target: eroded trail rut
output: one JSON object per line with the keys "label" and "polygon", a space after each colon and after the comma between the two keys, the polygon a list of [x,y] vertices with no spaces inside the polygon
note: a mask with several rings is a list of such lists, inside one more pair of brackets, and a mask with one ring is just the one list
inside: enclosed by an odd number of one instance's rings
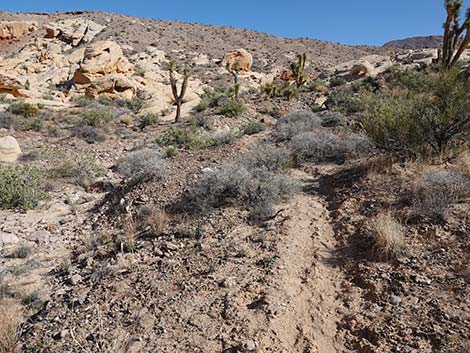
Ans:
{"label": "eroded trail rut", "polygon": [[321,197],[317,195],[298,194],[289,204],[284,212],[286,219],[281,227],[279,247],[280,270],[269,287],[267,297],[273,307],[272,317],[263,322],[256,320],[262,332],[258,333],[259,348],[260,352],[285,352],[320,353],[349,352],[344,345],[342,334],[337,330],[343,308],[341,297],[341,287],[345,280],[343,273],[335,264],[334,255],[336,244],[327,209]]}

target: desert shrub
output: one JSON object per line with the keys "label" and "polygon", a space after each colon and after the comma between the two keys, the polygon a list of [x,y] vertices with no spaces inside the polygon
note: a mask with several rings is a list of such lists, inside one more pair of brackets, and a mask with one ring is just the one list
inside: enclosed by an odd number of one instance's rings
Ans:
{"label": "desert shrub", "polygon": [[10,129],[11,128],[15,126],[16,118],[17,117],[13,114],[9,112],[0,112],[0,128]]}
{"label": "desert shrub", "polygon": [[322,122],[321,118],[317,115],[310,111],[296,111],[288,114],[284,116],[278,120],[274,129],[272,135],[275,141],[284,141],[289,140],[296,135],[300,133],[313,130],[317,128],[321,127]]}
{"label": "desert shrub", "polygon": [[187,127],[182,127],[174,126],[164,132],[162,136],[157,139],[157,141],[160,145],[167,146],[177,146],[186,148],[192,150],[197,150],[209,146],[211,143],[209,136],[203,130],[193,126]]}
{"label": "desert shrub", "polygon": [[425,172],[417,179],[413,188],[412,197],[412,204],[414,213],[418,215],[422,215],[442,221],[446,219],[448,212],[450,206],[466,197],[470,194],[470,179],[459,172],[443,170],[431,170]]}
{"label": "desert shrub", "polygon": [[288,86],[282,89],[282,95],[288,100],[298,97],[299,91],[297,87],[295,86]]}
{"label": "desert shrub", "polygon": [[143,226],[149,228],[151,235],[157,237],[163,234],[165,228],[169,222],[170,218],[164,210],[157,209],[152,207],[144,207],[139,210],[139,217],[141,221]]}
{"label": "desert shrub", "polygon": [[289,169],[292,164],[292,159],[290,151],[288,149],[268,144],[261,144],[256,146],[238,162],[249,170],[265,169],[269,171],[280,171]]}
{"label": "desert shrub", "polygon": [[230,117],[237,117],[244,113],[246,110],[246,108],[244,104],[238,100],[234,99],[225,99],[220,105],[220,114]]}
{"label": "desert shrub", "polygon": [[343,126],[347,125],[347,118],[342,113],[333,111],[326,111],[318,113],[321,118],[322,122],[321,124],[323,128],[324,127],[331,128],[336,127]]}
{"label": "desert shrub", "polygon": [[21,315],[22,315],[20,306],[12,300],[4,299],[0,299],[0,353],[12,353],[17,352],[17,345],[19,338],[19,332],[21,320]]}
{"label": "desert shrub", "polygon": [[42,117],[36,116],[29,118],[19,117],[16,124],[19,129],[24,131],[28,131],[32,130],[33,131],[40,131],[42,128],[44,124]]}
{"label": "desert shrub", "polygon": [[94,104],[95,102],[94,100],[88,97],[84,96],[79,96],[81,97],[75,97],[73,100],[76,106],[79,107],[86,107]]}
{"label": "desert shrub", "polygon": [[11,103],[9,107],[9,111],[13,114],[21,116],[24,118],[31,118],[35,116],[38,113],[39,109],[35,106],[29,103],[20,101],[19,102],[15,102]]}
{"label": "desert shrub", "polygon": [[189,192],[189,197],[194,206],[204,211],[206,211],[212,207],[219,207],[228,204],[233,201],[239,206],[249,209],[252,216],[257,219],[265,219],[272,215],[273,206],[284,199],[294,191],[296,185],[285,175],[270,171],[265,168],[250,169],[240,165],[228,165],[216,170],[205,171],[190,187]]}
{"label": "desert shrub", "polygon": [[73,136],[80,138],[84,140],[88,143],[91,144],[96,143],[103,142],[106,140],[106,136],[103,130],[92,126],[88,126],[84,125],[86,126],[78,126],[72,129]]}
{"label": "desert shrub", "polygon": [[148,113],[141,118],[141,122],[140,125],[141,129],[143,129],[148,126],[153,126],[157,125],[160,121],[160,118],[158,114]]}
{"label": "desert shrub", "polygon": [[108,106],[113,104],[113,100],[110,98],[104,95],[100,95],[98,99],[98,103],[104,106]]}
{"label": "desert shrub", "polygon": [[251,120],[242,125],[242,133],[245,135],[253,135],[265,130],[265,125],[259,121],[255,120]]}
{"label": "desert shrub", "polygon": [[36,207],[40,201],[46,198],[46,194],[44,190],[44,177],[42,171],[35,167],[15,165],[0,165],[0,208],[14,208],[31,209]]}
{"label": "desert shrub", "polygon": [[106,169],[96,160],[95,156],[91,154],[71,153],[70,152],[66,154],[63,151],[51,150],[48,157],[46,153],[45,158],[51,162],[52,166],[48,170],[49,177],[56,179],[64,179],[69,180],[87,189],[92,183],[94,179],[103,175]]}
{"label": "desert shrub", "polygon": [[203,93],[200,97],[200,101],[196,107],[195,108],[196,112],[200,112],[204,111],[209,108],[214,108],[218,106],[220,101],[224,96],[224,91],[220,89],[217,89],[205,88]]}
{"label": "desert shrub", "polygon": [[140,150],[134,151],[121,158],[117,163],[117,171],[127,179],[136,182],[160,179],[164,177],[166,168],[166,163],[160,150],[154,149],[146,148]]}
{"label": "desert shrub", "polygon": [[168,158],[172,158],[178,156],[178,150],[173,146],[168,146],[165,150],[166,157]]}
{"label": "desert shrub", "polygon": [[372,220],[373,236],[374,243],[373,252],[375,254],[380,258],[386,260],[394,259],[402,255],[405,249],[404,231],[402,225],[396,221],[390,213],[381,213]]}
{"label": "desert shrub", "polygon": [[331,88],[345,85],[347,83],[346,80],[340,77],[335,77],[331,78],[329,85]]}
{"label": "desert shrub", "polygon": [[454,69],[444,72],[427,74],[421,73],[415,73],[417,81],[423,80],[426,84],[409,83],[404,87],[397,87],[392,90],[385,91],[373,97],[366,105],[364,123],[365,130],[372,140],[385,149],[403,151],[413,155],[441,154],[451,147],[467,141],[470,135],[470,83],[462,79],[458,71]]}
{"label": "desert shrub", "polygon": [[282,95],[282,87],[280,87],[276,85],[271,83],[268,83],[262,87],[263,91],[266,95],[267,97],[274,98]]}
{"label": "desert shrub", "polygon": [[318,131],[302,133],[293,137],[289,144],[291,150],[293,155],[297,161],[313,161],[317,162],[328,161],[333,161],[342,162],[347,158],[358,156],[370,149],[370,144],[368,140],[361,135],[353,134],[342,136],[337,135],[325,130],[318,130]]}
{"label": "desert shrub", "polygon": [[143,107],[145,103],[145,100],[142,98],[137,96],[133,98],[125,101],[126,105],[128,108],[129,109],[135,113],[138,113]]}
{"label": "desert shrub", "polygon": [[108,125],[113,119],[113,114],[108,110],[95,108],[97,109],[89,109],[81,113],[81,124],[94,127],[104,127]]}
{"label": "desert shrub", "polygon": [[232,130],[228,130],[220,129],[221,130],[217,130],[210,135],[210,139],[209,144],[212,146],[218,146],[227,144],[231,144],[236,140],[237,136]]}
{"label": "desert shrub", "polygon": [[368,93],[363,91],[356,92],[353,87],[349,86],[347,87],[339,87],[332,90],[331,91],[328,98],[327,105],[331,110],[338,111],[344,114],[352,114],[356,113],[361,112],[365,109],[365,105],[367,101]]}

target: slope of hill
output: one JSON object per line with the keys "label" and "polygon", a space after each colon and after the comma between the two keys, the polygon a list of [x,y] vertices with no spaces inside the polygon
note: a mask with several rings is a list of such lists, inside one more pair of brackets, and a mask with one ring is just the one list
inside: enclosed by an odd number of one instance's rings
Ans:
{"label": "slope of hill", "polygon": [[395,40],[385,43],[384,46],[386,48],[413,49],[436,48],[440,46],[442,42],[442,36],[438,35],[432,36],[424,36],[412,37],[404,39],[399,40]]}

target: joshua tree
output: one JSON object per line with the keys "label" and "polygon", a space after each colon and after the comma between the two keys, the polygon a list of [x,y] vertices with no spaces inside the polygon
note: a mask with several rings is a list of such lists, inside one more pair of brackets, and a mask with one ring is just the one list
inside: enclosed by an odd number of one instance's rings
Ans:
{"label": "joshua tree", "polygon": [[298,88],[299,88],[305,84],[307,80],[306,81],[306,76],[304,72],[305,68],[306,58],[306,53],[302,54],[297,54],[297,62],[291,64],[291,68],[297,87]]}
{"label": "joshua tree", "polygon": [[450,68],[455,65],[464,51],[470,43],[470,9],[467,10],[463,24],[460,26],[460,14],[463,4],[463,0],[446,0],[445,5],[447,16],[444,26],[444,34],[442,51],[439,59],[443,67]]}
{"label": "joshua tree", "polygon": [[189,77],[189,71],[186,67],[183,72],[183,81],[180,92],[178,95],[177,80],[174,75],[176,71],[176,66],[177,66],[175,61],[171,61],[169,64],[169,69],[170,81],[172,92],[177,108],[175,122],[179,122],[181,115],[181,107],[187,88]]}
{"label": "joshua tree", "polygon": [[226,67],[227,71],[232,74],[232,75],[234,79],[233,95],[236,101],[237,100],[238,100],[240,88],[240,83],[239,85],[238,77],[240,69],[240,62],[237,60],[232,64],[229,62]]}

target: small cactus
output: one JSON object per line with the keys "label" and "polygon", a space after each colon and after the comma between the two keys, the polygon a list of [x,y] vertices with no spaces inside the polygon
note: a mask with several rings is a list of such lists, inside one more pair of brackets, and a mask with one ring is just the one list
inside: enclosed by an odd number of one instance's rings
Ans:
{"label": "small cactus", "polygon": [[169,68],[170,81],[172,92],[177,108],[175,122],[179,122],[181,115],[181,107],[187,89],[189,77],[189,71],[186,67],[183,72],[183,81],[181,87],[180,93],[178,93],[177,84],[177,80],[174,75],[176,71],[176,66],[177,66],[175,61],[170,61],[168,70]]}

